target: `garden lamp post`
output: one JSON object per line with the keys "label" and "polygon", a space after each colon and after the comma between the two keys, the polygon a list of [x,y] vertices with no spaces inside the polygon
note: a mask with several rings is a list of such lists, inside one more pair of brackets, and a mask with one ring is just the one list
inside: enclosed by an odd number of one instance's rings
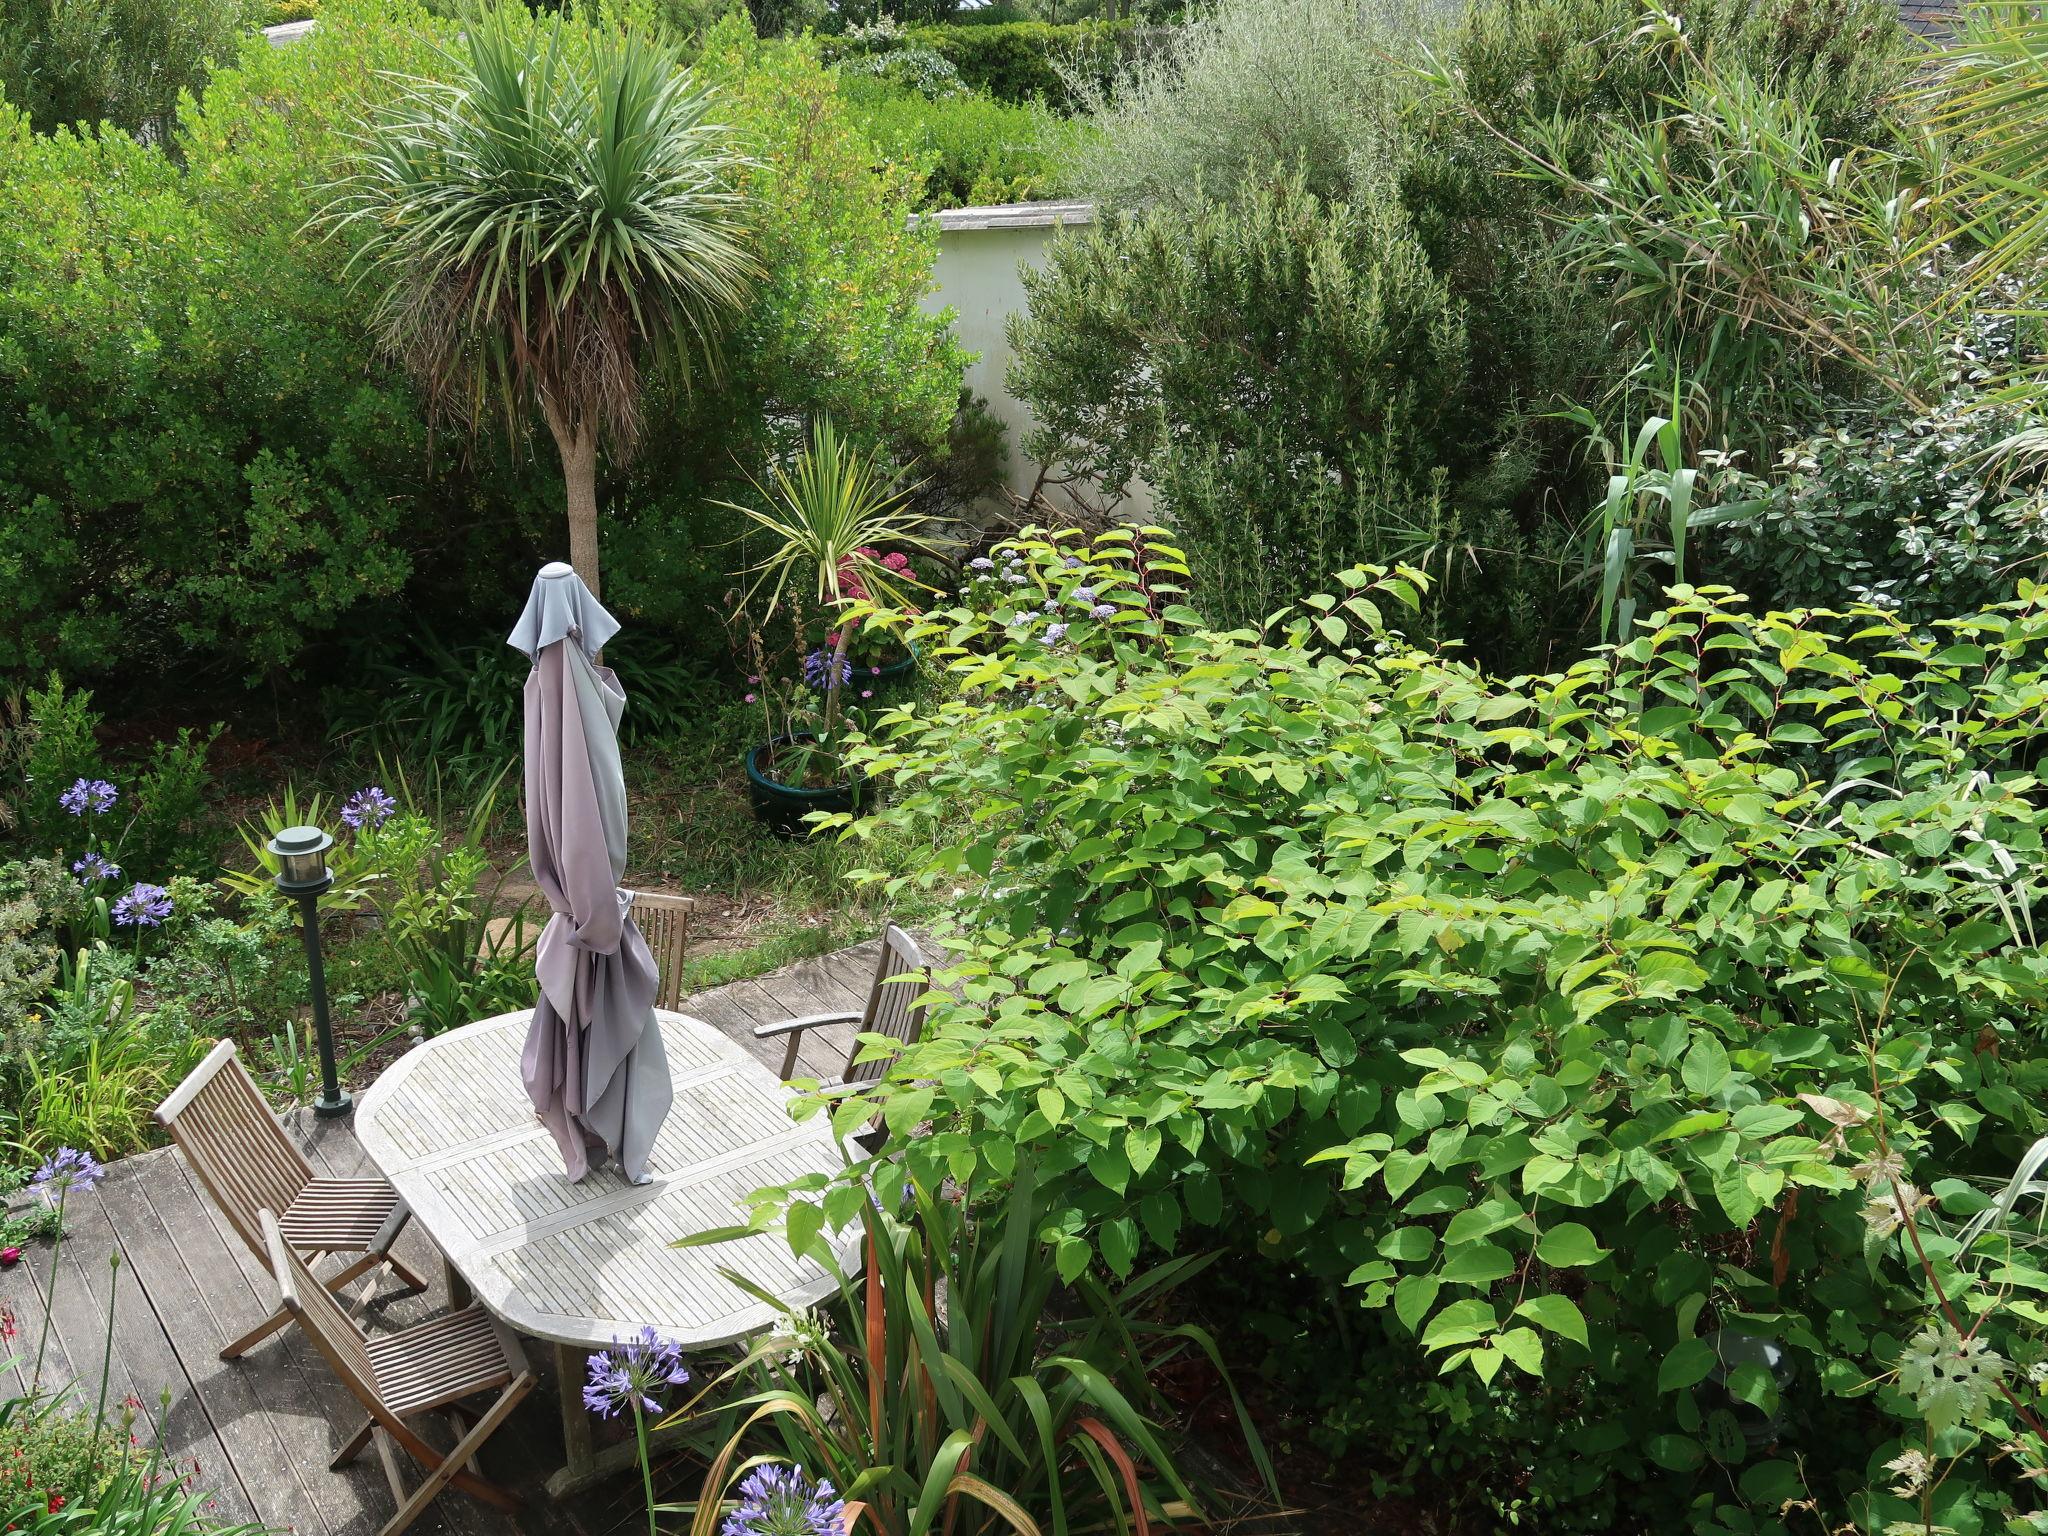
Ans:
{"label": "garden lamp post", "polygon": [[318,899],[334,882],[323,855],[334,846],[334,839],[316,826],[302,826],[283,829],[268,842],[267,849],[279,861],[275,887],[283,895],[299,902],[309,978],[312,1013],[320,1056],[323,1091],[312,1107],[317,1117],[330,1118],[345,1115],[352,1109],[352,1099],[340,1089],[331,1033],[319,931]]}

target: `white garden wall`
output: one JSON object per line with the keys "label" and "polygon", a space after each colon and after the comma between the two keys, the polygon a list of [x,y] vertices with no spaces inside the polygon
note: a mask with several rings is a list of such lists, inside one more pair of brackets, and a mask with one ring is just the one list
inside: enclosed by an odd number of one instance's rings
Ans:
{"label": "white garden wall", "polygon": [[[929,311],[951,306],[955,313],[955,332],[962,345],[979,356],[964,375],[968,388],[985,399],[1006,430],[1010,452],[1005,475],[1010,490],[1026,495],[1038,480],[1040,466],[1025,457],[1022,443],[1033,419],[1029,410],[1009,392],[1007,378],[1011,352],[1005,332],[1008,319],[1026,308],[1021,272],[1042,262],[1056,232],[1092,223],[1094,208],[1087,202],[1040,202],[947,210],[932,215],[941,230],[934,290],[925,303]],[[1139,485],[1117,509],[1123,516],[1141,515],[1149,499]]]}

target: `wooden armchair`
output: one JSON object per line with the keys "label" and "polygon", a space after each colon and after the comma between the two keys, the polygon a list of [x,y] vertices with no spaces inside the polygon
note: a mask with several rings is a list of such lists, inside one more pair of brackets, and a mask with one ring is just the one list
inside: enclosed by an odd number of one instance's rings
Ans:
{"label": "wooden armchair", "polygon": [[673,1011],[679,1007],[691,916],[695,904],[694,899],[686,896],[635,891],[631,912],[656,961],[660,980],[655,1001],[656,1008]]}
{"label": "wooden armchair", "polygon": [[[369,1417],[329,1464],[338,1472],[374,1441],[398,1509],[378,1536],[399,1536],[449,1485],[510,1513],[520,1507],[517,1497],[470,1469],[479,1450],[538,1381],[512,1333],[477,1305],[386,1335],[367,1337],[311,1272],[282,1232],[278,1218],[266,1209],[260,1212],[262,1236],[279,1289],[283,1312],[297,1322]],[[444,1455],[407,1422],[435,1410],[446,1411],[465,1431]],[[427,1474],[417,1487],[406,1491],[393,1447],[405,1450]],[[464,1407],[461,1401],[488,1392],[497,1394],[479,1411]]]}
{"label": "wooden armchair", "polygon": [[[266,1209],[276,1212],[283,1237],[311,1263],[331,1254],[359,1255],[324,1284],[337,1291],[369,1272],[386,1266],[413,1292],[424,1290],[427,1283],[394,1257],[390,1251],[411,1213],[389,1184],[380,1178],[340,1179],[317,1176],[270,1109],[261,1092],[239,1060],[233,1040],[222,1040],[154,1112],[228,1222],[264,1265],[271,1263],[258,1214]],[[288,1323],[289,1315],[282,1310],[223,1349],[220,1358],[234,1359]]]}
{"label": "wooden armchair", "polygon": [[[855,1022],[858,1034],[883,1034],[907,1046],[920,1039],[926,1016],[925,1006],[913,1004],[925,987],[926,962],[916,942],[900,927],[890,923],[883,932],[876,974],[863,1010],[813,1014],[755,1028],[756,1039],[786,1038],[788,1043],[779,1073],[785,1081],[793,1077],[804,1033],[825,1025]],[[843,1084],[869,1083],[880,1079],[888,1063],[881,1059],[859,1060],[860,1045],[856,1040],[839,1081]]]}

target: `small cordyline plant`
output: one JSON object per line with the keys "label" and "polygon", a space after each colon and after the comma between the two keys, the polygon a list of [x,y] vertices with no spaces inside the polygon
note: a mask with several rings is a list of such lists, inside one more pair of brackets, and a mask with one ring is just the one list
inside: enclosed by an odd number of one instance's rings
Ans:
{"label": "small cordyline plant", "polygon": [[630,1339],[616,1340],[611,1351],[595,1353],[588,1361],[583,1400],[587,1409],[608,1418],[627,1411],[632,1415],[646,1502],[649,1536],[658,1536],[648,1434],[648,1417],[663,1412],[665,1394],[691,1380],[678,1343],[660,1336],[650,1325]]}
{"label": "small cordyline plant", "polygon": [[[781,1311],[785,1322],[712,1385],[735,1384],[741,1395],[721,1407],[739,1423],[711,1462],[688,1536],[736,1536],[720,1513],[746,1505],[745,1474],[771,1460],[804,1469],[814,1491],[829,1485],[849,1530],[858,1519],[880,1536],[1025,1536],[1119,1529],[1204,1517],[1160,1430],[1161,1398],[1152,1377],[1166,1363],[1191,1352],[1205,1354],[1229,1388],[1252,1459],[1272,1486],[1271,1465],[1209,1336],[1197,1326],[1154,1321],[1151,1305],[1207,1265],[1202,1257],[1177,1257],[1114,1291],[1090,1272],[1074,1277],[1068,1308],[1053,1251],[1038,1235],[1046,1211],[1028,1158],[1007,1186],[984,1197],[969,1189],[930,1190],[885,1157],[855,1169],[824,1192],[762,1191],[750,1225],[697,1234],[686,1244],[715,1243],[757,1234],[779,1217],[792,1247],[834,1276],[837,1293],[815,1314],[794,1308],[728,1270],[727,1279]],[[779,1441],[772,1453],[743,1454],[764,1433]]]}
{"label": "small cordyline plant", "polygon": [[[769,535],[769,552],[748,570],[753,579],[740,606],[755,615],[755,630],[782,616],[786,606],[812,603],[830,617],[830,640],[805,660],[804,673],[820,697],[820,740],[835,738],[854,675],[848,652],[865,609],[907,608],[906,592],[922,586],[902,549],[933,552],[926,533],[931,520],[909,508],[909,499],[916,489],[873,448],[863,451],[841,436],[829,418],[819,418],[791,466],[774,465],[767,483],[753,486],[764,508],[722,501]],[[877,553],[885,545],[897,549],[892,556]]]}

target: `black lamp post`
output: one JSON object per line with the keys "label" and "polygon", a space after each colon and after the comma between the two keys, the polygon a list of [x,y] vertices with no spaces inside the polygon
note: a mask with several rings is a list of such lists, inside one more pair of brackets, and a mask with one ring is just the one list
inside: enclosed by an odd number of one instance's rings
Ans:
{"label": "black lamp post", "polygon": [[316,1116],[332,1118],[348,1114],[352,1108],[352,1099],[340,1089],[332,1041],[318,922],[318,899],[334,882],[323,855],[334,846],[334,839],[316,826],[284,828],[266,846],[278,861],[277,890],[299,902],[309,977],[312,1012],[321,1061],[322,1095],[312,1106]]}

